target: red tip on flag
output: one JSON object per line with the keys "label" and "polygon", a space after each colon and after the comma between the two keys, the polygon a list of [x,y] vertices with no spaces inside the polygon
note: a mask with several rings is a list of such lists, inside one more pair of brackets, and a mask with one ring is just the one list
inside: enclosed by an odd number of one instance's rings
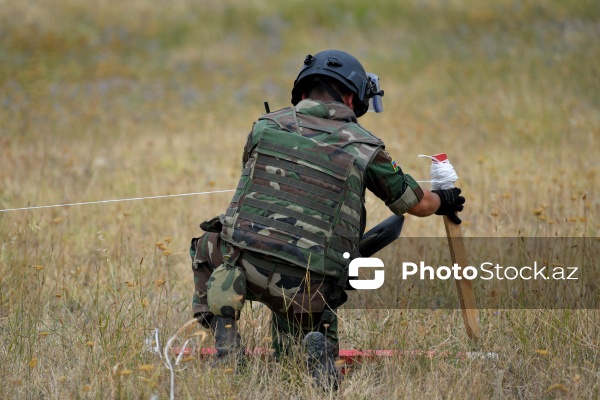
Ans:
{"label": "red tip on flag", "polygon": [[440,153],[432,156],[434,160],[436,160],[438,162],[442,162],[448,160],[446,153]]}

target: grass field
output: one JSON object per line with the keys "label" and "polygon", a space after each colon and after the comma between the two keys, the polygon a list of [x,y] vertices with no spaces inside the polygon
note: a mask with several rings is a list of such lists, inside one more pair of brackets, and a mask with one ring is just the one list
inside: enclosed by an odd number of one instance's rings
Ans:
{"label": "grass field", "polygon": [[[0,209],[234,189],[237,182],[243,145],[254,120],[264,112],[263,100],[275,110],[289,105],[292,84],[306,54],[333,47],[351,52],[382,79],[385,113],[362,116],[361,124],[381,138],[402,168],[418,180],[429,179],[429,163],[418,154],[448,153],[468,202],[462,216],[465,237],[600,237],[600,172],[597,159],[600,144],[600,5],[597,1],[417,0],[398,2],[379,0],[285,1],[112,1],[86,2],[73,0],[19,1],[0,1]],[[198,222],[223,212],[232,194],[214,194],[43,209],[0,212],[0,398],[169,398],[170,374],[158,355],[143,350],[145,341],[157,327],[163,342],[190,318],[193,287],[188,250],[190,238],[200,235]],[[481,309],[482,339],[475,345],[468,340],[458,310],[340,310],[342,348],[498,352],[499,360],[411,357],[388,359],[356,367],[347,375],[339,394],[324,395],[311,387],[298,356],[278,365],[252,358],[249,372],[233,376],[229,370],[210,369],[199,357],[190,358],[176,374],[176,398],[301,398],[580,399],[600,398],[600,315],[597,310]],[[268,312],[247,306],[240,326],[248,346],[269,347]],[[403,237],[444,237],[441,219],[407,217]],[[389,210],[373,196],[367,198],[370,226],[389,216]],[[588,266],[594,268],[599,254],[588,254]]]}

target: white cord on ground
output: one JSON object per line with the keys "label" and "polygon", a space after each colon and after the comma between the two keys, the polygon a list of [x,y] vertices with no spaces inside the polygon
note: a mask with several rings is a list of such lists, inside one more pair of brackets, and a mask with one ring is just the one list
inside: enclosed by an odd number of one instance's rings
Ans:
{"label": "white cord on ground", "polygon": [[[164,349],[164,358],[166,365],[170,372],[170,400],[175,400],[175,373],[171,359],[169,353],[171,347],[175,339],[177,339],[186,328],[195,323],[197,323],[197,319],[195,318],[190,320],[185,324],[179,328],[176,332],[167,342]],[[176,365],[180,362],[181,356],[184,352],[189,340],[185,342],[184,346],[181,350],[176,362]]]}
{"label": "white cord on ground", "polygon": [[82,202],[62,204],[40,206],[36,206],[4,209],[0,210],[0,212],[20,211],[24,210],[28,210],[63,207],[85,205],[95,204],[112,203],[131,201],[143,200],[150,199],[154,199],[189,196],[202,195],[210,194],[232,192],[236,189],[231,189],[229,190],[222,190],[202,192],[188,193],[183,194],[161,195],[154,196],[142,197],[119,199],[104,200],[87,202]]}
{"label": "white cord on ground", "polygon": [[143,349],[144,351],[148,351],[152,353],[157,354],[161,359],[162,357],[162,352],[159,339],[159,330],[158,328],[154,328],[153,334],[150,336],[146,338]]}

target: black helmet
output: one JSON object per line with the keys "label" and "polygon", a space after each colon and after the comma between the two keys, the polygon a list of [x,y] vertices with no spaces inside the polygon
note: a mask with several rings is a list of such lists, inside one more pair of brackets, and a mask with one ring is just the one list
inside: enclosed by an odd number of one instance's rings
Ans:
{"label": "black helmet", "polygon": [[374,84],[369,78],[365,70],[359,61],[351,55],[345,52],[337,50],[328,50],[317,53],[315,56],[307,55],[301,70],[294,83],[291,102],[294,106],[302,99],[302,93],[308,91],[315,78],[319,76],[324,76],[332,78],[343,85],[350,91],[355,94],[354,99],[354,111],[357,117],[361,116],[368,110],[370,98],[377,94]]}

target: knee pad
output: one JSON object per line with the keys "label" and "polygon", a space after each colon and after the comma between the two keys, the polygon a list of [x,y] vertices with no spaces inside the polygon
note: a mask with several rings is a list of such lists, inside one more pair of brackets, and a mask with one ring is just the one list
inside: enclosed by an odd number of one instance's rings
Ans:
{"label": "knee pad", "polygon": [[239,315],[245,301],[246,291],[246,277],[244,272],[240,267],[223,264],[214,270],[209,279],[207,285],[207,299],[210,311],[217,316],[239,319]]}

